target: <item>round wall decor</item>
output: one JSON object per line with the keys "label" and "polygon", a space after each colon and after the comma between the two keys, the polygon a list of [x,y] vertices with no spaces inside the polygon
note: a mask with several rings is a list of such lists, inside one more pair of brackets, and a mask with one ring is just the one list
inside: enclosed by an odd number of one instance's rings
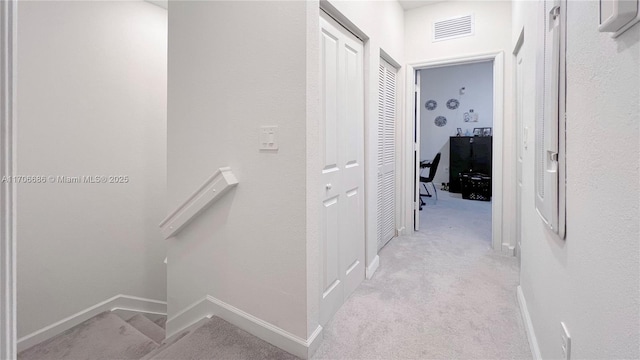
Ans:
{"label": "round wall decor", "polygon": [[447,101],[446,105],[448,109],[453,110],[457,109],[459,106],[459,101],[456,99],[451,99]]}
{"label": "round wall decor", "polygon": [[434,122],[436,126],[441,127],[445,126],[447,122],[447,121],[446,117],[442,116],[437,116]]}
{"label": "round wall decor", "polygon": [[428,100],[425,104],[425,108],[428,110],[433,110],[437,108],[437,102],[434,100]]}

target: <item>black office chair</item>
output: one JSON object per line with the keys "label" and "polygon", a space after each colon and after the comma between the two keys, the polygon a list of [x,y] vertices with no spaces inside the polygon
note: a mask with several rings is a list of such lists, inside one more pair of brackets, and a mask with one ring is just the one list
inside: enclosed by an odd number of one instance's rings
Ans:
{"label": "black office chair", "polygon": [[[432,197],[426,185],[428,183],[432,184],[436,200],[437,200],[437,192],[435,184],[432,183],[436,174],[438,165],[441,157],[441,153],[438,153],[431,162],[427,161],[421,161],[420,165],[421,171],[420,182],[427,194],[420,192],[420,210],[422,210],[422,206],[426,203],[422,199],[422,197]],[[422,176],[422,172],[427,168],[429,168],[429,173],[428,177]]]}

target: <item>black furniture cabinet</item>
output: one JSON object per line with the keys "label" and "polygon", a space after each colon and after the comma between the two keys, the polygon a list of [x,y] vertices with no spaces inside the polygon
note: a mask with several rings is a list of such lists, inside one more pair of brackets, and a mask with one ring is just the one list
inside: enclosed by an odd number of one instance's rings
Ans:
{"label": "black furniture cabinet", "polygon": [[469,172],[486,174],[491,177],[492,171],[492,136],[482,137],[477,137],[461,136],[459,137],[450,137],[450,143],[449,186],[449,191],[453,193],[461,193],[461,189],[460,174]]}

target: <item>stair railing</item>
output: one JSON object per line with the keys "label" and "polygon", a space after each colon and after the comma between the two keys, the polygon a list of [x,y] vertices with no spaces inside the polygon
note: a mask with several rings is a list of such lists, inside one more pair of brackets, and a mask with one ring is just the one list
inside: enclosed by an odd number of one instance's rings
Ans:
{"label": "stair railing", "polygon": [[219,169],[183,203],[169,215],[160,223],[161,232],[166,240],[175,235],[197,216],[218,200],[226,193],[238,184],[238,181],[229,167],[224,167]]}

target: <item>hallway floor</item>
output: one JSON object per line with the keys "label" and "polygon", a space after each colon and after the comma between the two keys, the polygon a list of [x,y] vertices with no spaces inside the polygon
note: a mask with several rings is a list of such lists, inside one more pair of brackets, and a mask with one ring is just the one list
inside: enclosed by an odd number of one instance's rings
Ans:
{"label": "hallway floor", "polygon": [[325,328],[323,342],[313,359],[531,359],[531,354],[516,298],[516,287],[518,283],[518,265],[515,257],[508,257],[495,253],[490,249],[491,227],[491,204],[487,202],[464,200],[458,195],[438,190],[439,200],[426,199],[427,203],[421,213],[421,231],[412,236],[394,238],[380,253],[380,267],[372,279],[364,281]]}

